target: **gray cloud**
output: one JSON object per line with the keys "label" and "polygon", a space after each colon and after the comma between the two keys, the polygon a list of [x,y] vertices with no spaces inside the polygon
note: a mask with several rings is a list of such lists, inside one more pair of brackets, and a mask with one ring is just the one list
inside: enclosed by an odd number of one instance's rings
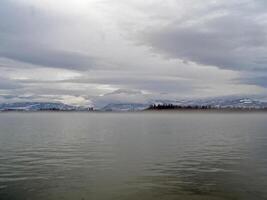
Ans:
{"label": "gray cloud", "polygon": [[[244,3],[238,3],[231,6],[206,7],[202,14],[195,17],[193,12],[192,16],[188,16],[179,20],[171,21],[168,25],[157,27],[144,31],[140,38],[155,51],[162,53],[171,58],[178,58],[195,62],[206,65],[210,65],[228,69],[243,70],[266,69],[267,39],[267,26],[265,14],[267,10],[266,4],[264,8],[260,1],[248,1]],[[242,1],[233,1],[240,2]]]}
{"label": "gray cloud", "polygon": [[253,77],[255,78],[250,78],[242,79],[243,82],[247,84],[257,85],[261,86],[265,88],[267,88],[267,84],[266,79],[267,81],[267,75],[264,76],[256,77],[257,78]]}
{"label": "gray cloud", "polygon": [[110,101],[123,102],[140,102],[153,98],[171,99],[189,97],[210,97],[228,95],[253,95],[258,94],[265,95],[266,82],[267,46],[267,27],[266,2],[262,0],[204,1],[194,0],[172,0],[168,1],[156,0],[152,1],[132,0],[127,1],[121,0],[108,1],[96,0],[85,1],[81,0],[58,1],[50,0],[43,1],[27,0],[1,0],[0,5],[0,95],[1,101],[58,101],[79,104],[86,104],[92,101],[97,104],[106,103]]}
{"label": "gray cloud", "polygon": [[82,70],[92,68],[94,65],[94,58],[84,54],[65,49],[63,50],[52,45],[49,41],[49,32],[65,23],[65,20],[62,16],[50,15],[33,6],[28,6],[8,0],[2,0],[0,8],[0,57],[8,58],[10,59],[41,66],[71,69],[78,69]]}
{"label": "gray cloud", "polygon": [[245,84],[258,85],[264,88],[267,88],[267,72],[265,71],[250,71],[248,72],[243,72],[242,76],[236,80],[237,83],[241,83],[240,82]]}
{"label": "gray cloud", "polygon": [[61,50],[50,49],[46,47],[23,41],[18,41],[10,39],[0,39],[1,44],[0,51],[0,56],[3,57],[18,61],[32,64],[41,66],[57,68],[75,69],[84,70],[84,69],[88,70],[94,66],[94,58],[90,58],[89,56],[82,55],[78,53]]}
{"label": "gray cloud", "polygon": [[8,90],[19,89],[23,87],[18,83],[18,82],[7,79],[3,77],[1,77],[0,82],[0,90]]}

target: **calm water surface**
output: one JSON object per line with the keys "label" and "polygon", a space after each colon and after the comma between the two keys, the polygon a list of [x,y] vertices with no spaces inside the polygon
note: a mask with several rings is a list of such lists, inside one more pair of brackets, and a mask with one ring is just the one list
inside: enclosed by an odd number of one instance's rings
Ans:
{"label": "calm water surface", "polygon": [[63,199],[70,200],[153,200],[172,200],[176,199],[195,200],[227,200],[258,200],[267,199],[267,114],[261,113],[120,113],[24,113],[1,113],[0,118],[0,200],[58,200]]}

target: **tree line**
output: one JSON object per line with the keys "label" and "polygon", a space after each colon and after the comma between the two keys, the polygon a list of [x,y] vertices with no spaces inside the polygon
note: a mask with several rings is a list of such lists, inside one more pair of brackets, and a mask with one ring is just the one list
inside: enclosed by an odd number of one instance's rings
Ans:
{"label": "tree line", "polygon": [[178,109],[212,109],[213,107],[209,105],[181,105],[165,104],[153,104],[149,106],[148,110],[166,110],[171,109],[169,110]]}

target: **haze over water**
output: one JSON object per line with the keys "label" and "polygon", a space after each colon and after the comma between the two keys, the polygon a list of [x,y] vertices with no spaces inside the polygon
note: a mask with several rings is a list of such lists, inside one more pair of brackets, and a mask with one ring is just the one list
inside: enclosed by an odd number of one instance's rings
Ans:
{"label": "haze over water", "polygon": [[241,200],[267,199],[267,115],[263,113],[198,113],[188,112],[166,113],[154,113],[11,113],[0,113],[0,199],[7,200],[28,200],[89,199],[105,200],[110,199],[122,200],[151,199],[188,199]]}

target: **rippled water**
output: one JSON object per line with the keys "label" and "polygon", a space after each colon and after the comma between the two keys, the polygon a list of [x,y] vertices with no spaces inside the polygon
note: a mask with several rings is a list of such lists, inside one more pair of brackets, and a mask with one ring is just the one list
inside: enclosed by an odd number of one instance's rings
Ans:
{"label": "rippled water", "polygon": [[267,114],[260,113],[120,113],[12,113],[1,113],[0,118],[0,200],[11,200],[26,199],[30,200],[87,199],[145,200],[164,199],[162,200],[183,199],[201,200],[212,199],[216,200],[227,199],[258,200],[267,199]]}

